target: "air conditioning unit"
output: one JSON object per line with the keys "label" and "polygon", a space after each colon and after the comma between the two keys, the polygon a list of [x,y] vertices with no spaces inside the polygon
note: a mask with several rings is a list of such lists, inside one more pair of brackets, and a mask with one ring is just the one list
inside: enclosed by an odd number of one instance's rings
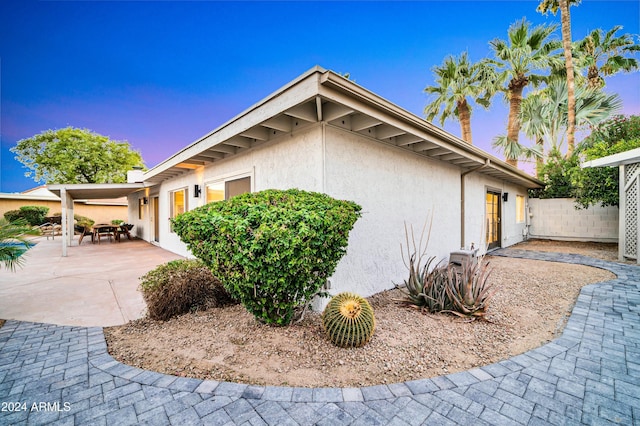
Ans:
{"label": "air conditioning unit", "polygon": [[477,253],[479,249],[466,250],[462,249],[460,250],[454,251],[450,253],[449,263],[462,266],[465,263],[471,262],[471,264],[477,264],[478,260]]}

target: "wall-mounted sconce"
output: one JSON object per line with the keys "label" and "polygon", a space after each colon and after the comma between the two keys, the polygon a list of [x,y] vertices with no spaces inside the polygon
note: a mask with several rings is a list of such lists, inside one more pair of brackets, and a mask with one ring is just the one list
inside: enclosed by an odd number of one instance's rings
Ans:
{"label": "wall-mounted sconce", "polygon": [[506,192],[502,194],[502,198],[503,202],[507,202],[508,200],[508,192],[507,194]]}
{"label": "wall-mounted sconce", "polygon": [[147,197],[143,197],[143,204],[146,205],[147,205],[149,200],[148,199]]}
{"label": "wall-mounted sconce", "polygon": [[195,186],[194,184],[194,196],[195,198],[199,198],[201,194],[201,190],[200,185],[196,184]]}

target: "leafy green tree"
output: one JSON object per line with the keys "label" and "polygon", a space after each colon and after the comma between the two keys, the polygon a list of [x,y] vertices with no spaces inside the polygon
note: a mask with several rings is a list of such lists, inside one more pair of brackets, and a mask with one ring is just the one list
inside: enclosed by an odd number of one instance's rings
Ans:
{"label": "leafy green tree", "polygon": [[26,237],[30,235],[37,235],[39,232],[30,227],[27,222],[21,219],[12,222],[0,217],[0,264],[3,264],[5,268],[14,271],[17,266],[22,266],[23,262],[22,255],[34,245]]}
{"label": "leafy green tree", "polygon": [[472,145],[471,116],[472,109],[470,101],[474,102],[485,108],[489,106],[491,97],[496,93],[498,77],[493,68],[484,62],[471,63],[467,52],[463,52],[459,57],[449,56],[445,59],[442,65],[433,68],[436,85],[426,87],[424,91],[435,96],[431,102],[426,106],[424,111],[427,119],[431,122],[437,115],[442,126],[449,117],[460,121],[462,139]]}
{"label": "leafy green tree", "polygon": [[619,173],[617,167],[580,168],[580,164],[585,161],[600,158],[640,147],[640,116],[617,116],[595,126],[591,134],[579,145],[571,156],[565,157],[555,147],[550,153],[543,167],[540,177],[546,184],[544,189],[531,191],[531,196],[542,198],[575,198],[576,208],[587,208],[592,205],[615,206],[619,204]]}
{"label": "leafy green tree", "polygon": [[576,172],[580,171],[579,159],[577,155],[573,155],[566,157],[556,148],[552,148],[548,154],[545,161],[540,167],[538,173],[538,177],[545,183],[545,187],[541,189],[531,190],[530,194],[532,197],[545,199],[550,198],[575,198],[574,180]]}
{"label": "leafy green tree", "polygon": [[126,172],[136,166],[145,166],[139,152],[132,149],[128,142],[115,141],[86,129],[68,127],[57,130],[48,130],[28,138],[20,140],[11,150],[19,161],[29,170],[25,175],[33,178],[36,182],[49,184],[62,183],[70,184],[85,183],[119,183],[126,182]]}
{"label": "leafy green tree", "polygon": [[575,109],[575,81],[572,50],[571,21],[569,8],[571,4],[579,4],[581,0],[542,0],[537,9],[541,13],[546,14],[549,12],[556,14],[559,9],[561,12],[561,25],[563,52],[564,53],[567,85],[568,89],[567,94],[568,99],[567,136],[568,146],[567,155],[571,155],[575,146],[575,128],[576,124]]}
{"label": "leafy green tree", "polygon": [[[619,206],[619,167],[596,167],[581,169],[575,176],[574,183],[576,204],[581,208],[588,208],[589,206],[599,204],[604,207],[609,206]],[[629,140],[621,140],[613,145],[608,145],[607,141],[602,141],[595,144],[591,147],[584,150],[583,154],[586,161],[604,157],[637,148],[640,148],[640,138]]]}
{"label": "leafy green tree", "polygon": [[508,40],[495,39],[489,43],[494,51],[495,59],[490,61],[501,72],[505,74],[505,80],[509,82],[505,90],[509,104],[509,113],[507,133],[505,143],[498,142],[496,146],[504,147],[512,155],[505,155],[507,163],[517,167],[518,157],[513,155],[519,150],[526,151],[526,149],[517,149],[520,129],[519,117],[524,89],[529,84],[536,86],[547,80],[547,76],[537,72],[547,70],[553,67],[557,68],[561,60],[556,52],[561,46],[560,42],[548,39],[557,27],[540,25],[532,28],[530,23],[524,19],[512,25],[508,31]]}
{"label": "leafy green tree", "polygon": [[605,83],[603,76],[609,76],[621,72],[632,72],[638,70],[638,60],[632,57],[636,52],[640,51],[640,46],[634,43],[634,37],[628,33],[617,37],[616,33],[622,29],[622,26],[616,26],[605,33],[602,29],[595,29],[582,40],[577,42],[578,60],[584,67],[588,68],[587,77],[589,86],[596,88],[604,87]]}

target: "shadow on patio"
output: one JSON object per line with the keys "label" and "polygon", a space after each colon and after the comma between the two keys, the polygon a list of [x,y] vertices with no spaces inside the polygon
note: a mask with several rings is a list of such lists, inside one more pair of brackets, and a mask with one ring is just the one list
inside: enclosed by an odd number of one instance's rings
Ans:
{"label": "shadow on patio", "polygon": [[141,295],[137,290],[140,277],[160,264],[182,257],[141,240],[123,240],[119,243],[92,244],[85,241],[79,247],[74,238],[74,245],[68,247],[68,257],[62,257],[61,238],[49,239],[42,237],[33,240],[38,243],[24,255],[24,266],[13,272],[0,268],[0,318],[68,325],[91,326],[107,326],[123,324],[144,314],[145,305]]}

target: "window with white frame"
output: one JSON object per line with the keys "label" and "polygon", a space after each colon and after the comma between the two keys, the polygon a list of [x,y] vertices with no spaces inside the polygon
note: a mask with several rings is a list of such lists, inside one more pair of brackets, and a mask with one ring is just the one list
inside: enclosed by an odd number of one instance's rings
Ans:
{"label": "window with white frame", "polygon": [[516,195],[516,221],[517,223],[521,223],[525,222],[525,197],[521,195]]}
{"label": "window with white frame", "polygon": [[234,196],[249,192],[251,192],[251,177],[249,176],[232,179],[222,179],[206,184],[206,203],[223,200],[226,200]]}
{"label": "window with white frame", "polygon": [[186,188],[174,191],[170,193],[171,206],[170,204],[170,216],[172,219],[183,213],[187,211],[187,198],[188,194]]}

